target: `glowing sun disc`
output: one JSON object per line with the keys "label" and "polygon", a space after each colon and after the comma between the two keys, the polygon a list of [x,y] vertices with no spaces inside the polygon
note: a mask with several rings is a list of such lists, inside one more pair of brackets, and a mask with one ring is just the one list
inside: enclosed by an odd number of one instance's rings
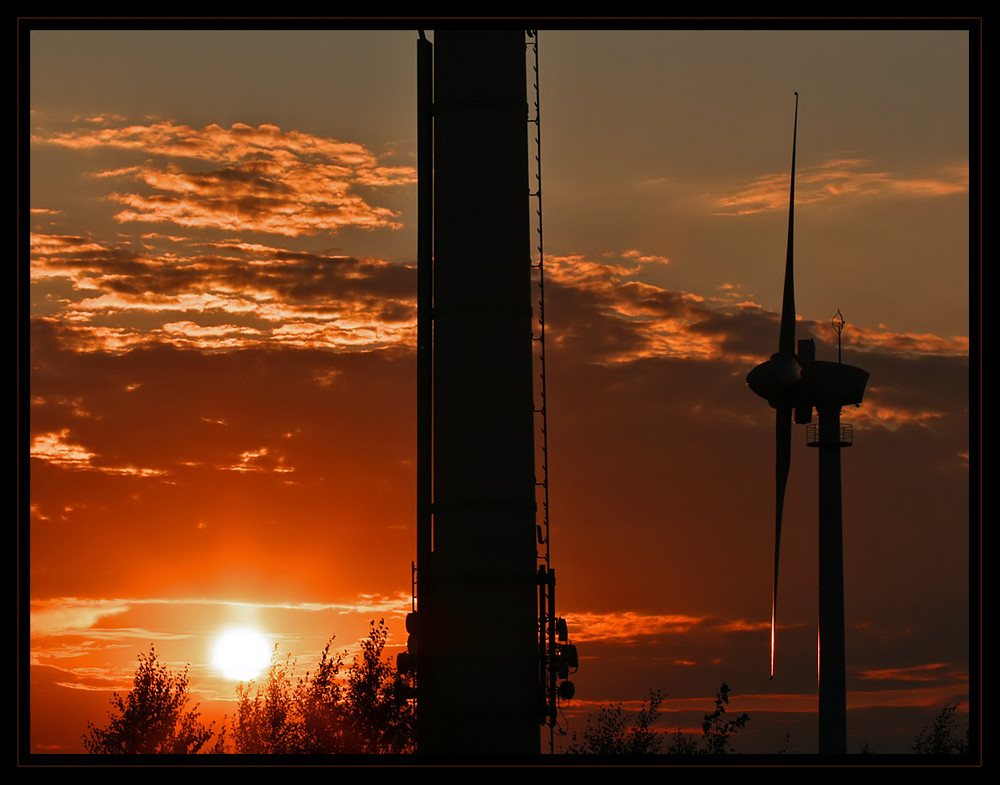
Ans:
{"label": "glowing sun disc", "polygon": [[247,681],[255,678],[269,665],[271,654],[267,638],[258,631],[246,628],[227,630],[217,639],[213,652],[213,664],[222,671],[225,678],[237,681]]}

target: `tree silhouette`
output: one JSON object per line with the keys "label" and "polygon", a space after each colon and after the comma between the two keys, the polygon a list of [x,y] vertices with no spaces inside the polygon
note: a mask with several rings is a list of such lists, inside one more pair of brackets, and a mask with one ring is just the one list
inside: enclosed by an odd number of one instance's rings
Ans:
{"label": "tree silhouette", "polygon": [[132,691],[125,695],[113,694],[109,726],[97,729],[91,722],[82,740],[87,751],[96,754],[191,754],[199,752],[250,754],[369,754],[414,752],[412,714],[408,702],[408,686],[383,654],[389,633],[384,621],[371,622],[369,637],[361,643],[361,652],[344,672],[344,654],[331,655],[332,638],[325,646],[316,669],[295,678],[295,661],[290,655],[280,661],[276,646],[267,676],[262,683],[238,683],[236,714],[221,726],[211,748],[203,749],[213,736],[214,724],[202,725],[196,708],[188,709],[188,670],[176,676],[158,661],[153,646],[147,655],[140,653]]}
{"label": "tree silhouette", "polygon": [[968,728],[963,739],[955,714],[958,704],[954,705],[946,705],[936,717],[933,724],[930,728],[925,727],[918,735],[913,747],[914,752],[921,754],[967,754],[970,749]]}
{"label": "tree silhouette", "polygon": [[650,690],[647,700],[643,702],[641,710],[632,719],[620,703],[601,707],[595,721],[590,716],[579,740],[573,733],[573,744],[566,750],[570,754],[628,755],[646,755],[660,753],[662,738],[653,728],[665,694],[659,690]]}
{"label": "tree silhouette", "polygon": [[369,636],[362,644],[361,656],[354,661],[348,673],[347,686],[344,697],[346,724],[357,753],[388,753],[413,751],[412,718],[407,699],[409,692],[408,686],[392,664],[381,657],[389,634],[384,620],[377,623],[371,621]]}
{"label": "tree silhouette", "polygon": [[319,753],[332,753],[344,750],[348,745],[344,738],[344,724],[343,685],[340,677],[343,655],[330,656],[331,640],[325,647],[315,671],[307,674],[300,683],[296,698],[296,708],[302,718],[301,727],[301,744],[304,752]]}
{"label": "tree silhouette", "polygon": [[296,710],[292,679],[294,661],[289,657],[283,662],[278,660],[276,646],[266,680],[255,688],[255,682],[239,683],[236,688],[237,696],[237,711],[231,725],[231,737],[235,752],[243,754],[286,754],[310,751],[304,749],[299,726],[295,721]]}
{"label": "tree silhouette", "polygon": [[639,711],[632,715],[625,711],[621,703],[601,707],[596,718],[589,717],[580,738],[573,734],[573,743],[565,750],[570,754],[628,755],[648,755],[663,752],[676,755],[708,754],[719,755],[731,752],[731,738],[745,727],[750,718],[746,712],[731,720],[723,720],[729,700],[730,687],[724,682],[717,693],[714,712],[704,715],[701,744],[695,737],[676,729],[667,748],[663,750],[664,734],[654,728],[665,694],[659,690],[651,690]]}
{"label": "tree silhouette", "polygon": [[187,666],[181,674],[172,674],[157,658],[154,647],[150,646],[148,655],[138,654],[139,664],[133,679],[133,689],[124,696],[114,693],[111,700],[113,711],[109,711],[110,723],[102,729],[88,722],[88,733],[82,737],[85,750],[93,754],[192,754],[198,752],[212,736],[212,724],[206,727],[200,722],[196,704],[190,711],[185,708],[188,701],[188,674]]}
{"label": "tree silhouette", "polygon": [[705,751],[699,745],[697,737],[692,735],[683,733],[678,727],[674,732],[671,738],[671,742],[666,751],[667,754],[680,755],[688,755],[701,754]]}
{"label": "tree silhouette", "polygon": [[744,728],[750,719],[748,714],[744,713],[732,720],[723,720],[728,703],[730,689],[727,684],[723,682],[716,696],[716,707],[714,713],[706,714],[703,722],[704,752],[716,755],[730,753],[731,737]]}
{"label": "tree silhouette", "polygon": [[276,650],[265,682],[256,686],[253,682],[238,685],[237,711],[231,725],[232,751],[239,754],[375,754],[412,752],[414,748],[411,717],[404,683],[392,665],[382,657],[388,634],[384,621],[371,622],[369,637],[361,643],[362,650],[342,677],[343,655],[331,656],[332,638],[325,648],[315,671],[293,681],[295,662],[290,656],[280,662]]}

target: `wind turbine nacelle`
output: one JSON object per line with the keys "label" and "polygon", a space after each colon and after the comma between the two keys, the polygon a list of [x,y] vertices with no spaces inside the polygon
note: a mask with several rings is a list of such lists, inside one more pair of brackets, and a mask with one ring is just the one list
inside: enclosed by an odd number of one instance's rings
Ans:
{"label": "wind turbine nacelle", "polygon": [[795,357],[789,354],[779,352],[775,354],[768,360],[754,368],[747,376],[746,383],[754,393],[763,398],[773,405],[788,398],[790,391],[801,379],[801,369]]}
{"label": "wind turbine nacelle", "polygon": [[823,361],[814,361],[803,375],[803,397],[814,407],[859,405],[862,401],[869,376],[868,372],[863,369],[837,362]]}

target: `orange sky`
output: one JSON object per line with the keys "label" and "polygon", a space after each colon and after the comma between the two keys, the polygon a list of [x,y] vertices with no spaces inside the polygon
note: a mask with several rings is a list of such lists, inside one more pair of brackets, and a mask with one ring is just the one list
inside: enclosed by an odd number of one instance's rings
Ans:
{"label": "orange sky", "polygon": [[[710,88],[729,78],[734,92],[696,101],[692,85],[656,83],[665,109],[639,90],[623,96],[608,72],[594,83],[572,68],[596,32],[542,34],[544,118],[546,293],[552,554],[559,604],[582,655],[569,719],[605,700],[638,701],[653,686],[668,692],[669,727],[697,725],[723,679],[733,688],[733,709],[752,713],[744,751],[811,750],[815,743],[816,457],[797,428],[786,515],[777,678],[767,681],[773,482],[771,412],[743,384],[747,371],[775,350],[784,234],[793,88],[802,91],[797,248],[800,336],[813,335],[821,360],[837,355],[832,313],[845,313],[844,359],[872,374],[864,404],[844,415],[855,427],[855,446],[843,454],[850,751],[903,752],[941,705],[969,700],[970,662],[970,510],[969,351],[969,267],[968,33],[839,33],[850,65],[839,72],[816,45],[748,31],[728,50],[710,35],[702,44],[718,56],[685,77]],[[30,181],[22,270],[28,296],[24,446],[28,481],[21,500],[31,752],[79,752],[87,720],[102,720],[110,691],[127,687],[138,653],[154,642],[162,658],[178,668],[190,662],[195,695],[216,717],[236,695],[208,664],[212,637],[227,624],[253,622],[308,667],[332,634],[344,649],[366,634],[369,619],[386,618],[394,646],[402,644],[415,548],[415,126],[415,32],[35,31],[26,37]],[[659,40],[652,33],[608,34],[606,70],[657,58],[693,58],[698,34]],[[880,74],[879,90],[903,92],[888,120],[872,117],[876,91],[849,82],[855,73]],[[617,120],[579,124],[579,83],[587,83]],[[716,123],[727,99],[743,109],[744,140],[726,139]],[[917,62],[937,57],[939,78],[918,88],[897,61]],[[738,91],[749,69],[760,75],[755,102]],[[936,104],[964,108],[966,123],[927,110]],[[806,83],[786,90],[775,59]],[[585,160],[575,138],[598,139]],[[912,133],[893,147],[892,130],[904,124]]]}

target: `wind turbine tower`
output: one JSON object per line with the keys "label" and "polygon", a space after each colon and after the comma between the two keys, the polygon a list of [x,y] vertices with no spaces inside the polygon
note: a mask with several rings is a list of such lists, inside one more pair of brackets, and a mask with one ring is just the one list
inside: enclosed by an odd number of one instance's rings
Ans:
{"label": "wind turbine tower", "polygon": [[[824,754],[846,753],[846,686],[841,469],[840,450],[852,443],[850,428],[839,423],[842,406],[861,404],[869,374],[864,370],[838,362],[816,361],[814,340],[795,340],[794,270],[793,265],[795,162],[798,97],[796,92],[786,261],[778,351],[748,374],[747,385],[775,409],[776,496],[774,562],[771,623],[771,678],[774,674],[774,660],[780,547],[783,507],[791,454],[791,423],[811,424],[813,408],[818,412],[818,428],[810,426],[808,433],[809,445],[819,448],[819,685],[819,753]],[[835,320],[839,340],[843,319]]]}

